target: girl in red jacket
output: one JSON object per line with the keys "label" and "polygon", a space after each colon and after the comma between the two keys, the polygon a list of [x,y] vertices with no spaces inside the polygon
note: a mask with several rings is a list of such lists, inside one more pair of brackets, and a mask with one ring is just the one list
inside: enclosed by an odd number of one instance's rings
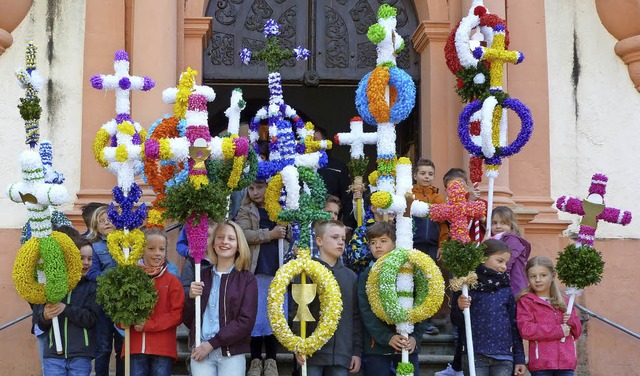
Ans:
{"label": "girl in red jacket", "polygon": [[526,267],[529,287],[522,292],[517,303],[517,322],[522,338],[529,340],[529,362],[528,367],[532,376],[573,376],[577,363],[575,341],[581,334],[582,326],[574,310],[570,315],[566,313],[567,302],[562,296],[555,279],[556,275],[554,266],[551,260],[545,257],[537,256],[528,261]]}
{"label": "girl in red jacket", "polygon": [[191,371],[193,376],[223,375],[228,376],[244,376],[246,368],[245,354],[250,351],[251,333],[256,320],[258,300],[258,290],[256,277],[250,271],[251,257],[248,245],[240,226],[231,221],[223,221],[215,229],[213,235],[213,251],[208,256],[212,265],[202,270],[202,282],[192,282],[189,291],[189,297],[186,301],[184,309],[184,323],[190,330],[190,340],[194,345],[195,325],[195,297],[201,295],[201,312],[196,313],[202,315],[201,338],[202,344],[192,350],[191,357]]}
{"label": "girl in red jacket", "polygon": [[150,229],[145,232],[146,242],[146,248],[142,259],[138,261],[138,266],[144,269],[153,281],[158,294],[158,300],[151,315],[147,321],[135,325],[131,331],[131,371],[132,375],[159,376],[169,376],[174,362],[177,358],[176,335],[176,328],[182,321],[182,313],[184,301],[184,291],[179,280],[167,270],[166,252],[167,248],[167,239],[165,233],[157,229]]}

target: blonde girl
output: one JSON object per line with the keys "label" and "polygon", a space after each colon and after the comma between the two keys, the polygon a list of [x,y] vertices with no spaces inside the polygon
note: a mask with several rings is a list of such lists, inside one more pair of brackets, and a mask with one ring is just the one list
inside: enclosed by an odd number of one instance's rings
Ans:
{"label": "blonde girl", "polygon": [[538,255],[527,262],[526,269],[529,285],[519,296],[517,304],[517,322],[519,330],[523,338],[529,340],[529,362],[528,367],[532,376],[573,376],[577,361],[575,342],[581,334],[582,326],[574,310],[570,315],[566,313],[567,302],[561,293],[556,280],[556,273],[552,260]]}
{"label": "blonde girl", "polygon": [[514,213],[508,206],[497,206],[493,211],[491,221],[491,233],[494,234],[493,238],[498,239],[506,243],[511,252],[511,256],[507,265],[507,273],[509,274],[511,286],[514,296],[517,296],[528,284],[525,268],[528,259],[531,252],[531,244],[521,236],[521,231]]}

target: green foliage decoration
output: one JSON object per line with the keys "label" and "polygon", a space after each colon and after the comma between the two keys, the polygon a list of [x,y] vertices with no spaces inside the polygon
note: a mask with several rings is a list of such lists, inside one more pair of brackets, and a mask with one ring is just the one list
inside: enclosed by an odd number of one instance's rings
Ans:
{"label": "green foliage decoration", "polygon": [[603,261],[601,253],[594,248],[586,245],[578,247],[574,244],[566,246],[564,250],[558,253],[556,264],[556,269],[558,277],[566,286],[584,289],[585,287],[598,284],[601,280],[605,262]]}
{"label": "green foliage decoration", "polygon": [[469,273],[474,272],[478,265],[484,261],[484,250],[487,246],[481,243],[479,244],[473,242],[463,243],[457,240],[451,240],[443,242],[442,247],[443,251],[442,256],[442,265],[448,270],[457,278],[466,277]]}
{"label": "green foliage decoration", "polygon": [[[211,182],[207,185],[203,185],[198,189],[188,180],[168,189],[166,200],[158,205],[167,209],[163,214],[163,218],[172,218],[181,223],[185,223],[190,216],[197,213],[206,215],[210,221],[219,222],[225,218],[225,214],[227,210],[227,191],[226,186],[218,182]],[[197,217],[193,225],[197,225]]]}

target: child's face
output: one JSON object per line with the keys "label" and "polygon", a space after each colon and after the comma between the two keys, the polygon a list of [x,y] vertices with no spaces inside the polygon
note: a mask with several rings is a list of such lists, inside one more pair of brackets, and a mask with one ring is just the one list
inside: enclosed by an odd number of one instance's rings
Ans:
{"label": "child's face", "polygon": [[[374,220],[377,222],[383,221],[384,219],[384,215],[379,213],[377,207],[372,204],[371,203],[370,208],[374,216]],[[388,222],[393,223],[395,220],[395,213],[388,213],[387,216]]]}
{"label": "child's face", "polygon": [[237,236],[235,230],[231,225],[226,224],[219,228],[218,228],[215,234],[214,243],[214,249],[216,254],[219,262],[222,259],[234,259],[237,251]]}
{"label": "child's face", "polygon": [[435,175],[435,169],[431,166],[419,166],[413,176],[419,186],[431,186],[433,182]]}
{"label": "child's face", "polygon": [[333,225],[328,225],[325,230],[323,236],[316,237],[316,242],[321,253],[327,254],[332,258],[338,259],[342,255],[344,251],[345,241],[345,228],[341,226]]}
{"label": "child's face", "polygon": [[165,261],[166,253],[167,239],[161,235],[155,234],[147,237],[146,242],[146,248],[143,256],[144,264],[150,267],[157,267],[162,265]]}
{"label": "child's face", "polygon": [[507,268],[507,264],[511,256],[510,252],[503,252],[501,253],[496,253],[488,257],[484,264],[488,268],[502,273],[506,272]]}
{"label": "child's face", "polygon": [[327,202],[322,210],[331,214],[331,219],[333,220],[337,220],[340,209],[338,205],[336,203],[332,202]]}
{"label": "child's face", "polygon": [[369,247],[371,251],[373,256],[376,260],[395,249],[395,243],[388,235],[384,234],[384,235],[375,238],[369,239]]}
{"label": "child's face", "polygon": [[91,267],[92,263],[92,257],[93,253],[92,246],[90,245],[86,245],[80,248],[80,255],[82,263],[82,268],[81,272],[82,276],[86,276]]}
{"label": "child's face", "polygon": [[250,198],[252,202],[259,206],[264,204],[264,197],[266,188],[266,184],[264,183],[252,183],[248,188],[249,199]]}
{"label": "child's face", "polygon": [[99,234],[106,237],[109,233],[116,229],[115,228],[109,219],[107,213],[104,213],[99,216],[98,217],[98,227],[97,227]]}
{"label": "child's face", "polygon": [[508,232],[512,230],[510,223],[509,223],[505,220],[497,215],[493,215],[491,226],[491,230],[492,234],[499,234],[504,232]]}
{"label": "child's face", "polygon": [[537,265],[528,269],[527,274],[529,284],[533,291],[539,296],[550,297],[551,284],[555,276],[547,267],[541,265]]}

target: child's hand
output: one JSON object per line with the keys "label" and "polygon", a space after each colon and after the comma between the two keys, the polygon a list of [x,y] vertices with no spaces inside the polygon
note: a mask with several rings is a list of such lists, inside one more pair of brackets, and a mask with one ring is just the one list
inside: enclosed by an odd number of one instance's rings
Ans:
{"label": "child's hand", "polygon": [[279,239],[284,239],[286,235],[286,227],[279,225],[277,225],[269,232],[271,241],[272,240]]}
{"label": "child's hand", "polygon": [[59,302],[57,303],[47,303],[44,308],[43,315],[44,319],[46,320],[50,320],[63,312],[66,306],[64,303]]}
{"label": "child's hand", "polygon": [[569,313],[565,313],[563,316],[563,324],[565,324],[569,321],[570,317],[570,314]]}
{"label": "child's hand", "polygon": [[461,310],[466,309],[464,308],[469,308],[471,304],[471,296],[468,296],[460,295],[458,299],[458,305]]}
{"label": "child's hand", "polygon": [[560,325],[562,326],[564,337],[568,337],[570,333],[570,327],[568,325],[564,324]]}
{"label": "child's hand", "polygon": [[143,323],[139,323],[134,326],[134,329],[139,332],[142,332],[144,329],[145,325],[144,321]]}
{"label": "child's hand", "polygon": [[406,346],[407,339],[403,336],[398,334],[394,335],[393,335],[389,342],[389,346],[390,346],[395,350],[399,352],[401,352]]}
{"label": "child's hand", "polygon": [[193,299],[197,296],[201,296],[203,291],[204,283],[205,282],[194,282],[196,281],[190,283],[189,297]]}
{"label": "child's hand", "polygon": [[199,346],[193,349],[191,355],[191,359],[198,361],[200,361],[204,359],[213,349],[212,345],[207,341],[205,341]]}
{"label": "child's hand", "polygon": [[297,354],[299,353],[294,353],[296,359],[299,365],[303,366],[305,362],[305,358],[301,355]]}
{"label": "child's hand", "polygon": [[361,363],[361,358],[358,356],[352,356],[352,357],[349,369],[349,373],[358,373],[360,369]]}
{"label": "child's hand", "polygon": [[437,249],[436,261],[441,261],[442,259],[443,250],[440,248]]}
{"label": "child's hand", "polygon": [[416,341],[414,337],[409,336],[407,340],[407,344],[405,348],[409,353],[410,354],[414,352],[417,346],[416,345]]}
{"label": "child's hand", "polygon": [[519,375],[525,375],[526,369],[525,365],[523,364],[517,364],[516,366],[515,364],[514,375],[518,376]]}
{"label": "child's hand", "polygon": [[362,199],[362,191],[358,190],[354,191],[353,192],[353,198],[354,200],[358,199]]}
{"label": "child's hand", "polygon": [[479,199],[481,194],[479,187],[477,188],[473,188],[473,189],[469,191],[469,201],[475,201]]}

